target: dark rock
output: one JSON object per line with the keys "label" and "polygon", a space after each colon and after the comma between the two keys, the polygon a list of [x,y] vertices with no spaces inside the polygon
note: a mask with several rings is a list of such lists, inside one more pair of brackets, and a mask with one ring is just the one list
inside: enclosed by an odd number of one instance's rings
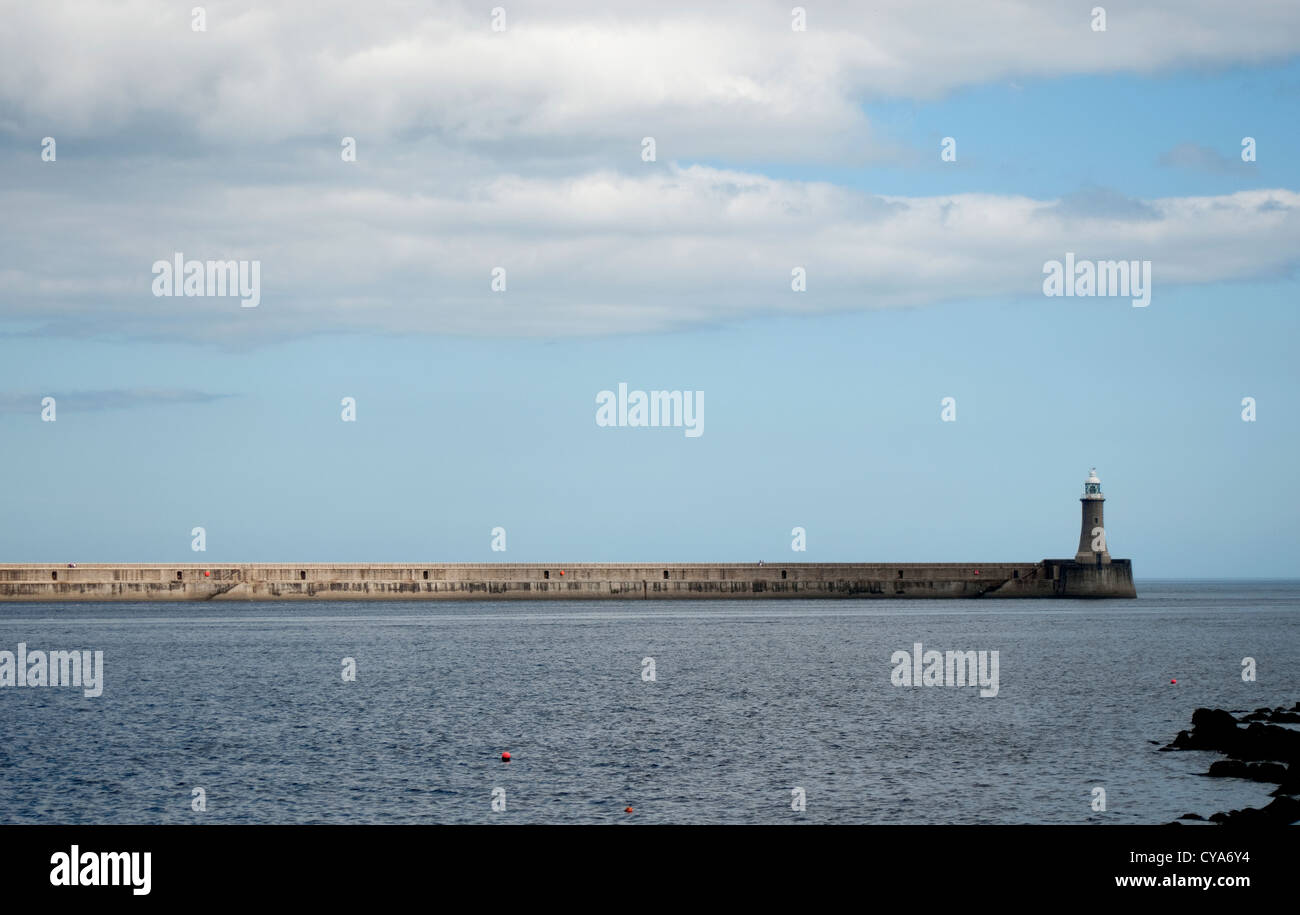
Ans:
{"label": "dark rock", "polygon": [[1205,818],[1195,813],[1187,813],[1178,818],[1181,820],[1189,820],[1204,821]]}
{"label": "dark rock", "polygon": [[1289,825],[1300,821],[1300,801],[1289,797],[1279,797],[1262,809],[1250,808],[1223,813],[1217,813],[1210,816],[1210,821],[1226,825],[1268,826],[1273,825]]}
{"label": "dark rock", "polygon": [[1238,733],[1237,720],[1229,713],[1220,709],[1197,708],[1194,712],[1192,718],[1193,727],[1191,731],[1180,731],[1174,741],[1169,745],[1170,749],[1223,750],[1235,741]]}
{"label": "dark rock", "polygon": [[1282,783],[1288,771],[1287,767],[1280,764],[1268,762],[1262,763],[1249,763],[1236,760],[1226,760],[1212,763],[1207,774],[1212,777],[1226,777],[1239,778],[1262,782]]}
{"label": "dark rock", "polygon": [[1237,721],[1231,714],[1221,709],[1198,708],[1193,712],[1192,721],[1194,735],[1198,735],[1206,741],[1216,741],[1229,739],[1237,730]]}
{"label": "dark rock", "polygon": [[1239,732],[1230,742],[1230,748],[1226,751],[1228,755],[1243,759],[1256,760],[1280,760],[1288,762],[1300,759],[1300,732],[1274,725],[1255,722],[1248,725],[1244,732]]}
{"label": "dark rock", "polygon": [[1232,715],[1224,710],[1199,708],[1192,715],[1193,727],[1191,731],[1181,731],[1167,749],[1218,751],[1232,758],[1252,761],[1267,760],[1291,763],[1300,759],[1300,731],[1254,721],[1243,730]]}
{"label": "dark rock", "polygon": [[[1218,824],[1258,826],[1286,825],[1300,822],[1300,800],[1290,795],[1300,794],[1300,732],[1280,725],[1300,720],[1300,701],[1293,709],[1259,709],[1239,719],[1248,726],[1241,728],[1233,714],[1221,709],[1197,708],[1192,715],[1192,731],[1180,731],[1175,739],[1161,750],[1206,750],[1220,752],[1230,758],[1211,763],[1207,776],[1239,778],[1262,782],[1278,783],[1279,787],[1270,794],[1275,799],[1262,809],[1251,808],[1215,813],[1208,820]],[[1202,819],[1192,813],[1179,818],[1185,820]]]}
{"label": "dark rock", "polygon": [[1288,765],[1285,774],[1278,788],[1273,792],[1273,796],[1276,796],[1300,793],[1300,764],[1294,761]]}
{"label": "dark rock", "polygon": [[1280,705],[1277,709],[1260,708],[1240,719],[1245,722],[1250,722],[1254,721],[1280,723],[1300,723],[1300,713],[1286,709]]}

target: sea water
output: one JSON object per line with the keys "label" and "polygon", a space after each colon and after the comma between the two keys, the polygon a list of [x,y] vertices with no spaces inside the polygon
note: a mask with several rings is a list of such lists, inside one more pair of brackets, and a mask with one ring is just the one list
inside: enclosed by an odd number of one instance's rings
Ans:
{"label": "sea water", "polygon": [[[1300,582],[1144,582],[1133,601],[978,600],[505,602],[277,602],[0,604],[0,650],[102,652],[102,694],[56,686],[0,688],[0,823],[490,823],[569,822],[778,823],[1149,823],[1268,803],[1271,785],[1203,776],[1216,753],[1160,751],[1203,705],[1242,711],[1300,701]],[[997,652],[999,688],[899,682],[890,658],[919,644],[939,652]]]}

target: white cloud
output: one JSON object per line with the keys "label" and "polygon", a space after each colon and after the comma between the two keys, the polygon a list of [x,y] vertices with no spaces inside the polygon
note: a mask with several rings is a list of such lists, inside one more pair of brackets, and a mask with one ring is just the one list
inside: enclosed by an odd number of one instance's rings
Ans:
{"label": "white cloud", "polygon": [[1212,0],[1154,0],[1140,4],[1108,3],[1108,31],[1092,32],[1088,4],[1026,0],[808,4],[808,31],[791,32],[789,2],[655,3],[648,6],[585,2],[510,2],[506,33],[490,31],[490,4],[311,0],[206,3],[208,32],[191,32],[188,3],[84,1],[11,5],[0,33],[0,121],[14,133],[49,132],[81,138],[151,129],[214,143],[270,143],[290,137],[432,135],[446,144],[512,158],[590,155],[594,147],[624,148],[633,156],[642,135],[656,136],[664,159],[781,159],[850,161],[889,154],[871,135],[861,104],[875,98],[930,98],[958,87],[1001,79],[1261,62],[1300,52],[1300,5],[1264,0],[1239,0],[1228,9]]}
{"label": "white cloud", "polygon": [[[1154,0],[1139,7],[1109,3],[1107,33],[1091,31],[1088,4],[1026,0],[808,4],[808,32],[790,31],[790,3],[507,3],[508,32],[490,31],[490,4],[358,3],[348,0],[206,3],[208,32],[190,31],[189,5],[126,0],[13,5],[0,28],[0,128],[13,152],[0,176],[0,210],[25,217],[0,221],[0,307],[6,317],[51,333],[229,340],[351,330],[557,335],[644,331],[741,318],[775,311],[818,312],[1039,293],[1042,263],[1072,250],[1082,258],[1153,260],[1158,304],[1162,286],[1277,275],[1290,267],[1297,240],[1295,192],[1261,190],[1210,198],[1134,200],[1095,187],[1056,201],[971,193],[941,197],[879,197],[824,183],[777,180],[736,168],[677,167],[673,162],[851,162],[894,155],[869,126],[863,104],[877,98],[926,98],[988,80],[1260,62],[1300,51],[1300,6],[1263,0],[1236,2],[1228,15],[1211,0]],[[152,297],[150,264],[177,251],[199,258],[262,261],[262,305],[243,310],[232,300]],[[360,160],[343,165],[337,144],[344,134],[357,137]],[[39,137],[58,137],[58,164],[38,162]],[[490,270],[507,267],[509,292],[489,292]],[[788,289],[793,266],[808,268],[809,292]],[[640,140],[657,139],[659,162],[640,163]]]}
{"label": "white cloud", "polygon": [[[1132,201],[1098,190],[1090,203],[983,194],[912,198],[871,196],[828,184],[790,181],[700,166],[662,169],[639,177],[605,171],[566,179],[505,177],[467,184],[440,194],[293,185],[138,189],[63,203],[26,224],[5,223],[0,232],[11,266],[0,275],[0,297],[9,315],[64,333],[92,332],[212,340],[259,338],[348,330],[563,336],[654,330],[782,312],[813,313],[981,298],[1041,295],[1042,264],[1072,251],[1081,259],[1152,260],[1157,308],[1163,291],[1176,285],[1274,276],[1291,268],[1300,239],[1300,193],[1260,189],[1220,196]],[[152,297],[150,265],[176,251],[197,259],[255,258],[262,262],[262,305],[242,310],[236,299]],[[498,265],[508,269],[508,292],[490,292],[490,273]],[[790,270],[799,265],[808,270],[808,292],[790,291]],[[0,207],[18,207],[14,194],[4,194]]]}

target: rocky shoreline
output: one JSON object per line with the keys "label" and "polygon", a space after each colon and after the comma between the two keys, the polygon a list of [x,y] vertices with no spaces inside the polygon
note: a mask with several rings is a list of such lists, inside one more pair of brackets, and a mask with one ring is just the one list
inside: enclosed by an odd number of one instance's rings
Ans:
{"label": "rocky shoreline", "polygon": [[[1270,795],[1275,799],[1264,807],[1215,813],[1208,818],[1212,822],[1228,825],[1287,825],[1300,821],[1300,801],[1295,795],[1300,794],[1300,731],[1281,726],[1285,724],[1300,724],[1300,701],[1294,707],[1262,708],[1238,718],[1223,709],[1197,708],[1192,717],[1192,730],[1180,731],[1174,741],[1160,751],[1191,750],[1207,750],[1221,753],[1229,758],[1211,764],[1207,777],[1240,778],[1279,786]],[[1178,820],[1202,820],[1206,818],[1193,813],[1184,815]]]}

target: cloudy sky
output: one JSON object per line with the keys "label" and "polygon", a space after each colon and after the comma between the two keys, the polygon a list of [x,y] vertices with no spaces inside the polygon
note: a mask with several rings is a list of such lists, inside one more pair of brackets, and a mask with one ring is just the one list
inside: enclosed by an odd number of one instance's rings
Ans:
{"label": "cloudy sky", "polygon": [[[1089,2],[806,3],[806,30],[793,29],[792,3],[207,3],[197,31],[192,2],[6,4],[0,28],[0,453],[7,480],[0,557],[15,560],[191,560],[189,529],[205,525],[213,561],[295,559],[1002,560],[1073,554],[1078,487],[1093,464],[1106,484],[1112,553],[1135,558],[1137,575],[1297,575],[1295,264],[1300,231],[1300,6],[1270,2],[1106,3],[1104,32]],[[705,391],[706,433],[596,427],[595,395],[622,382],[632,388]],[[1152,299],[1044,297],[1043,263],[1065,258],[1151,261]],[[153,263],[185,259],[258,261],[261,299],[154,296]],[[489,552],[490,529],[507,527],[508,553]],[[790,553],[793,526],[808,529],[808,553]],[[342,423],[340,400],[357,398],[357,422]],[[41,422],[44,396],[57,399],[57,421]],[[1256,398],[1257,421],[1242,422],[1242,398]],[[956,422],[941,422],[942,398],[956,400]]]}

